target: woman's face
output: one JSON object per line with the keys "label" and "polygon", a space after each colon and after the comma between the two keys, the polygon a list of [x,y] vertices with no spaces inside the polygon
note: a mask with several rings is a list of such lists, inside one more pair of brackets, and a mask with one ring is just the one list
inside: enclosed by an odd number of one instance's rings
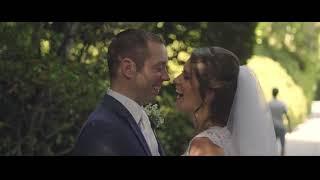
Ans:
{"label": "woman's face", "polygon": [[174,78],[174,82],[176,89],[177,96],[176,99],[176,107],[179,111],[187,113],[193,113],[200,105],[202,101],[201,98],[199,90],[199,83],[194,72],[191,69],[190,59],[184,66],[184,69],[182,73],[175,80]]}

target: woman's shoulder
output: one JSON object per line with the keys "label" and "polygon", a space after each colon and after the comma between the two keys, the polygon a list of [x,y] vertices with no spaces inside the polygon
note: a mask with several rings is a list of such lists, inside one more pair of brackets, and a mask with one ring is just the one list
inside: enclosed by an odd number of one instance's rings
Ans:
{"label": "woman's shoulder", "polygon": [[226,148],[228,148],[230,141],[231,137],[231,133],[229,131],[226,127],[213,126],[203,131],[197,135],[191,140],[185,155],[193,155],[197,154],[208,155],[226,155],[228,154],[226,150]]}
{"label": "woman's shoulder", "polygon": [[191,143],[190,146],[189,154],[195,156],[201,156],[224,155],[224,150],[219,146],[215,144],[207,137],[195,137]]}

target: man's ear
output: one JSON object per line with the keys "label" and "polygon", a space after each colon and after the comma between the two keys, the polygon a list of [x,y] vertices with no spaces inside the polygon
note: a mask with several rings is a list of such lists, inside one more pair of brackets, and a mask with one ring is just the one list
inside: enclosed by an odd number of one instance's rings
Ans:
{"label": "man's ear", "polygon": [[123,58],[120,63],[120,69],[122,74],[125,78],[130,79],[134,77],[136,73],[136,63],[129,58]]}

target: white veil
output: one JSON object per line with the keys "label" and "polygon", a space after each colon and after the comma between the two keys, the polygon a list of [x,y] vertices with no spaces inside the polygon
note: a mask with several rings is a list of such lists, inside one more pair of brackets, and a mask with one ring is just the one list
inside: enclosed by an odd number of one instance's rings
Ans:
{"label": "white veil", "polygon": [[271,116],[270,111],[264,98],[260,85],[258,81],[250,69],[245,66],[240,66],[237,89],[234,99],[227,126],[233,136],[231,141],[232,145],[231,155],[236,156],[273,156],[277,155],[277,147],[275,133],[273,123]]}

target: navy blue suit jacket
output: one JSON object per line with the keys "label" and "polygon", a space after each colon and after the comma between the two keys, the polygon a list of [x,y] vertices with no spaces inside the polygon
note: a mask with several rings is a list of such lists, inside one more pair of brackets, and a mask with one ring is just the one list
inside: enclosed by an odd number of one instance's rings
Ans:
{"label": "navy blue suit jacket", "polygon": [[[94,112],[91,113],[87,121],[82,128],[72,153],[74,155],[83,155],[87,156],[91,155],[98,156],[152,156],[149,148],[139,127],[133,117],[127,109],[118,101],[109,95],[105,95],[103,99],[101,104],[98,105]],[[163,150],[158,142],[159,151],[160,155],[164,155]]]}

